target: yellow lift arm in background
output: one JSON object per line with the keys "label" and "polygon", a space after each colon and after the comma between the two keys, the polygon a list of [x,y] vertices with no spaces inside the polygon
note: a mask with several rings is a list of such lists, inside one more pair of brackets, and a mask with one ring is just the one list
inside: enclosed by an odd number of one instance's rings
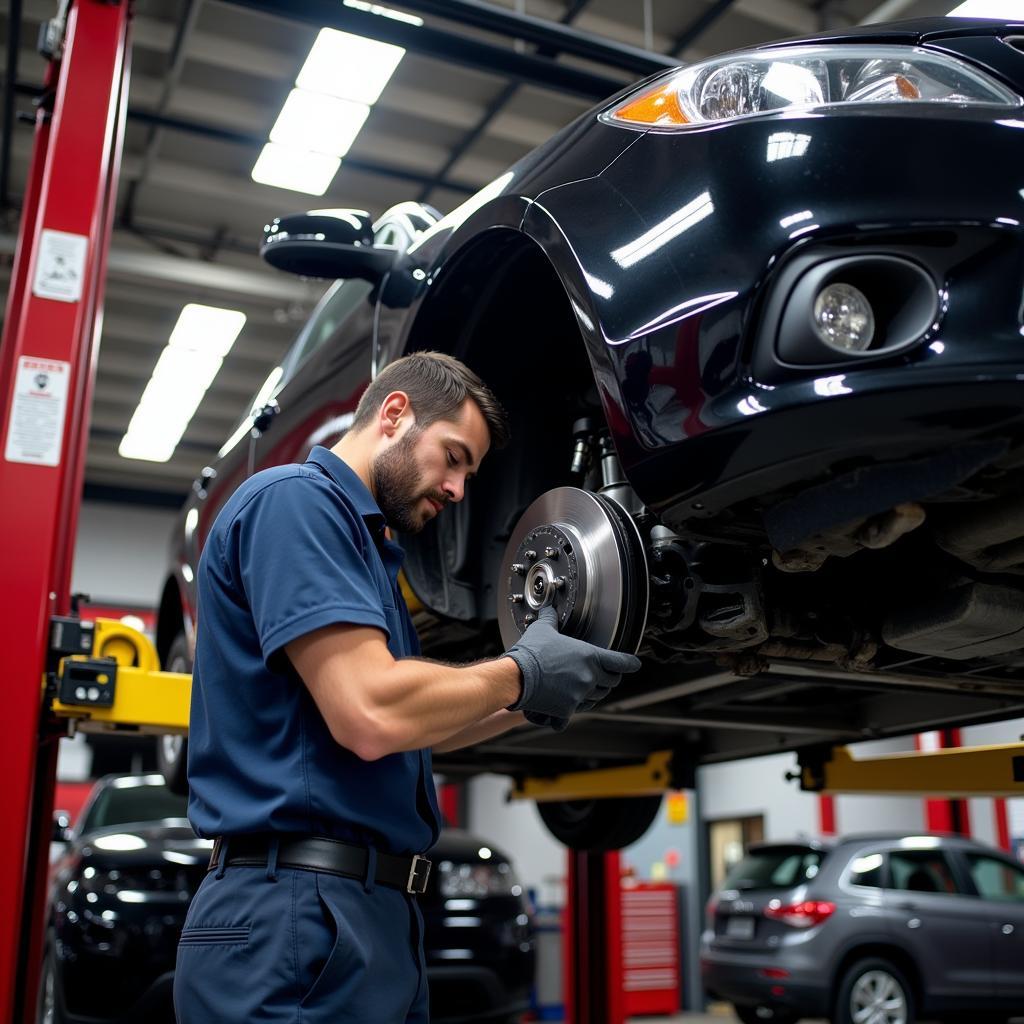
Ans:
{"label": "yellow lift arm in background", "polygon": [[[998,745],[903,752],[858,759],[845,747],[826,748],[799,753],[800,771],[787,777],[798,780],[802,790],[836,795],[847,794],[922,796],[943,796],[952,798],[1024,796],[1024,742]],[[521,779],[514,787],[509,798],[542,801],[561,801],[653,795],[678,788],[690,788],[684,754],[664,750],[650,755],[644,763],[594,770],[569,772],[550,777]]]}
{"label": "yellow lift arm in background", "polygon": [[158,734],[188,734],[191,675],[161,671],[157,654],[152,642],[141,632],[119,621],[99,618],[92,632],[90,653],[70,655],[61,658],[54,673],[44,681],[44,692],[49,692],[51,710],[59,719],[73,720],[77,729],[94,732],[138,732]]}
{"label": "yellow lift arm in background", "polygon": [[1024,742],[1009,744],[941,749],[932,751],[910,751],[856,759],[845,746],[818,753],[803,753],[800,757],[799,781],[802,790],[832,794],[898,795],[909,796],[940,796],[953,798],[1024,796]]}

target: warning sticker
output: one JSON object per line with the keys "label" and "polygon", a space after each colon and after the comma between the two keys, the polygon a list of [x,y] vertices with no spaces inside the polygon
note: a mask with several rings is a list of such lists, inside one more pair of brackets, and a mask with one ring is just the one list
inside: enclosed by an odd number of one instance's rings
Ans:
{"label": "warning sticker", "polygon": [[10,462],[57,466],[60,461],[63,433],[69,386],[70,366],[68,362],[21,357],[17,368],[13,400],[8,425],[5,458]]}
{"label": "warning sticker", "polygon": [[68,302],[78,302],[82,295],[84,272],[88,241],[87,236],[53,230],[43,229],[32,290],[36,296]]}

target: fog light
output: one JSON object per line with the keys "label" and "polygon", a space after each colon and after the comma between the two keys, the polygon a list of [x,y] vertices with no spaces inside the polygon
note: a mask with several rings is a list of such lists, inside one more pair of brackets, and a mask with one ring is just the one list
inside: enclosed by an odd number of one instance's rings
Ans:
{"label": "fog light", "polygon": [[832,283],[823,288],[815,300],[813,310],[813,324],[818,337],[831,348],[845,352],[863,352],[870,346],[874,333],[874,316],[871,305],[863,293],[855,287],[842,283]]}

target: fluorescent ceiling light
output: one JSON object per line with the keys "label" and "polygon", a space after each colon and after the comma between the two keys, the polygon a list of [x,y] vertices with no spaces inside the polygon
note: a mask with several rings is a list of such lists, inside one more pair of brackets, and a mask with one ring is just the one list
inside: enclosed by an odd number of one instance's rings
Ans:
{"label": "fluorescent ceiling light", "polygon": [[124,458],[142,461],[163,462],[169,461],[176,447],[177,440],[165,440],[144,438],[130,434],[126,434],[119,445],[118,454]]}
{"label": "fluorescent ceiling light", "polygon": [[1024,0],[966,0],[948,13],[950,17],[988,18],[1011,21],[1018,20],[1024,20]]}
{"label": "fluorescent ceiling light", "polygon": [[246,315],[239,311],[192,303],[184,306],[168,342],[171,347],[199,350],[223,357],[229,352],[246,321]]}
{"label": "fluorescent ceiling light", "polygon": [[317,153],[289,148],[269,142],[264,148],[251,173],[252,180],[265,184],[318,196],[323,195],[340,166],[340,158]]}
{"label": "fluorescent ceiling light", "polygon": [[189,303],[184,307],[165,347],[162,351],[118,449],[122,457],[165,463],[171,456],[245,322],[245,316],[242,312]]}
{"label": "fluorescent ceiling light", "polygon": [[293,89],[287,99],[270,134],[271,143],[297,150],[306,150],[334,157],[343,157],[360,131],[370,111],[369,105],[301,89]]}
{"label": "fluorescent ceiling light", "polygon": [[158,385],[167,391],[177,390],[182,392],[205,391],[216,375],[220,368],[222,360],[220,356],[188,349],[178,348],[168,345],[163,351],[152,373],[151,385]]}
{"label": "fluorescent ceiling light", "polygon": [[296,81],[297,87],[367,104],[375,103],[404,55],[406,50],[400,47],[325,27],[319,34]]}
{"label": "fluorescent ceiling light", "polygon": [[365,2],[365,0],[344,0],[344,5],[359,10],[417,26],[422,26],[423,19],[415,15],[385,7],[374,3]]}

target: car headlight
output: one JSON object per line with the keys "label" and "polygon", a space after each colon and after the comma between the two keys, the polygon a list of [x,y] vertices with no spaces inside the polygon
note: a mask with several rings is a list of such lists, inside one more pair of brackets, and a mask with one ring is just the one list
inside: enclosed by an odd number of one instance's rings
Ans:
{"label": "car headlight", "polygon": [[442,897],[467,897],[480,898],[490,896],[519,896],[522,890],[510,865],[506,863],[487,864],[483,863],[460,863],[445,860],[438,865],[438,880],[439,890]]}
{"label": "car headlight", "polygon": [[854,45],[850,46],[791,46],[770,50],[739,52],[691,65],[630,96],[601,117],[610,123],[643,128],[682,129],[789,111],[885,103],[938,103],[969,106],[1019,107],[1024,100],[983,72],[953,57],[914,47]]}

